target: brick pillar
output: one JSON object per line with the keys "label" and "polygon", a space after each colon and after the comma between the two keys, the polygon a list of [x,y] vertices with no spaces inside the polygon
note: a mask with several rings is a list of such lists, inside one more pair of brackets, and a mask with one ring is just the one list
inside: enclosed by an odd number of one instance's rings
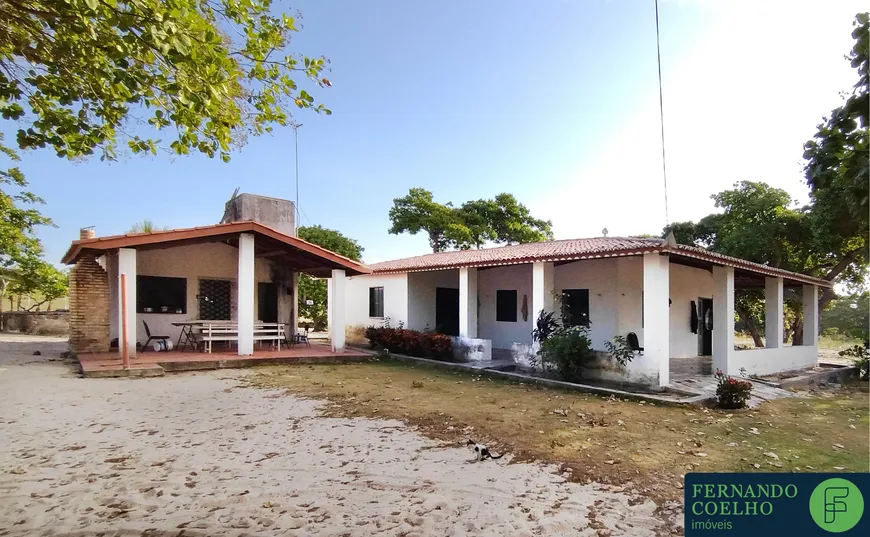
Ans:
{"label": "brick pillar", "polygon": [[93,257],[85,256],[79,260],[70,272],[69,279],[70,335],[69,341],[71,353],[109,352],[109,292],[108,275]]}

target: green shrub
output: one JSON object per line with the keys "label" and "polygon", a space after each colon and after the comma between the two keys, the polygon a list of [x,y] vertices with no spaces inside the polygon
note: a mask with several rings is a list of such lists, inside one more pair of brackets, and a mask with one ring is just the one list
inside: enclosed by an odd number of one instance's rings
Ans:
{"label": "green shrub", "polygon": [[727,375],[722,370],[717,370],[715,376],[717,380],[717,406],[721,408],[732,409],[743,408],[751,395],[752,385],[750,382],[736,379]]}
{"label": "green shrub", "polygon": [[624,366],[634,358],[635,354],[629,345],[625,336],[617,335],[610,341],[605,342],[605,346],[608,352],[614,360],[622,366]]}
{"label": "green shrub", "polygon": [[540,342],[540,349],[538,353],[542,367],[547,371],[555,371],[564,381],[577,382],[581,380],[583,369],[596,359],[588,334],[588,328],[583,326],[575,326],[573,327],[561,327],[556,329]]}
{"label": "green shrub", "polygon": [[853,363],[858,369],[860,379],[865,380],[870,379],[870,343],[865,341],[863,345],[857,345],[839,352],[839,356],[854,358]]}

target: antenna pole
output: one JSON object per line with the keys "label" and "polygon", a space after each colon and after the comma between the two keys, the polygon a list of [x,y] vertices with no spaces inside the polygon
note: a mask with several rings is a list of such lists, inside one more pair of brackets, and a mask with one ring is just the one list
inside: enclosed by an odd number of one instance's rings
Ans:
{"label": "antenna pole", "polygon": [[665,137],[663,113],[663,95],[662,86],[661,63],[660,45],[659,24],[658,0],[655,0],[656,34],[658,72],[658,76],[660,103],[660,117],[661,131],[662,153],[662,162],[664,186],[665,216],[666,222],[666,226],[669,225],[668,202],[666,164],[665,153]]}
{"label": "antenna pole", "polygon": [[293,124],[294,134],[295,156],[295,173],[296,191],[295,218],[297,231],[301,221],[300,217],[299,194],[299,178],[298,155],[298,129],[303,125],[299,124]]}

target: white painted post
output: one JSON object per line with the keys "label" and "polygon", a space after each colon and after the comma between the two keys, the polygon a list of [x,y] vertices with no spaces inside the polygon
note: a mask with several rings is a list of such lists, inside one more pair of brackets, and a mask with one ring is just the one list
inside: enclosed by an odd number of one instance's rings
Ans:
{"label": "white painted post", "polygon": [[803,285],[803,309],[804,321],[803,346],[818,346],[819,323],[818,306],[818,287],[814,285]]}
{"label": "white painted post", "polygon": [[253,234],[244,233],[239,235],[238,261],[237,298],[238,356],[252,355],[254,351],[255,283],[255,238]]}
{"label": "white painted post", "polygon": [[538,316],[542,310],[550,312],[554,311],[555,306],[553,294],[554,290],[554,264],[551,262],[534,262],[533,267],[532,298],[531,325],[534,330],[536,327]]}
{"label": "white painted post", "polygon": [[729,370],[729,358],[734,352],[734,267],[713,266],[714,287],[713,298],[713,370],[721,370],[727,374],[737,374]]}
{"label": "white painted post", "polygon": [[461,267],[459,270],[459,335],[462,337],[473,338],[477,338],[478,318],[477,320],[478,286],[478,272],[476,268]]}
{"label": "white painted post", "polygon": [[330,337],[333,352],[342,352],[345,347],[345,314],[346,302],[345,298],[346,274],[344,270],[334,269],[330,281],[330,287],[332,288],[331,301],[328,306],[330,313],[330,323],[329,325]]}
{"label": "white painted post", "polygon": [[644,362],[650,364],[649,370],[657,369],[659,386],[665,386],[669,384],[670,349],[670,329],[669,325],[670,313],[669,309],[670,291],[669,261],[668,257],[655,253],[643,254],[643,305],[644,325],[643,332]]}
{"label": "white painted post", "polygon": [[327,325],[328,329],[331,333],[333,322],[333,286],[331,278],[327,280]]}
{"label": "white painted post", "polygon": [[299,272],[292,272],[292,288],[291,290],[293,298],[293,308],[290,321],[291,325],[290,333],[291,341],[295,341],[295,337],[298,331],[299,313],[299,308],[302,306],[298,291],[298,286]]}
{"label": "white painted post", "polygon": [[[123,356],[123,345],[124,337],[121,333],[121,327],[125,325],[122,316],[121,299],[122,293],[126,293],[126,330],[127,352],[130,357],[136,357],[137,329],[137,299],[137,269],[136,250],[131,248],[120,248],[117,257],[117,272],[114,276],[118,282],[117,304],[118,354]],[[126,288],[122,290],[120,274],[126,274]]]}
{"label": "white painted post", "polygon": [[784,313],[783,302],[783,279],[774,277],[765,277],[765,348],[778,348],[783,346],[783,317]]}

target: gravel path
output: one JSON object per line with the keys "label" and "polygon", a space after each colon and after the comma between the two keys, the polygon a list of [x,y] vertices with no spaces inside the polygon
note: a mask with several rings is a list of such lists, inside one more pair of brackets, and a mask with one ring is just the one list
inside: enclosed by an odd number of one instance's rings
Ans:
{"label": "gravel path", "polygon": [[111,535],[198,535],[449,536],[650,536],[665,530],[653,513],[656,504],[599,486],[568,483],[551,468],[532,464],[506,464],[507,459],[472,464],[469,451],[440,444],[395,421],[327,418],[318,415],[321,403],[238,385],[246,370],[171,375],[152,379],[80,379],[70,363],[56,360],[66,344],[57,339],[0,335],[0,535],[92,535],[111,530]]}

